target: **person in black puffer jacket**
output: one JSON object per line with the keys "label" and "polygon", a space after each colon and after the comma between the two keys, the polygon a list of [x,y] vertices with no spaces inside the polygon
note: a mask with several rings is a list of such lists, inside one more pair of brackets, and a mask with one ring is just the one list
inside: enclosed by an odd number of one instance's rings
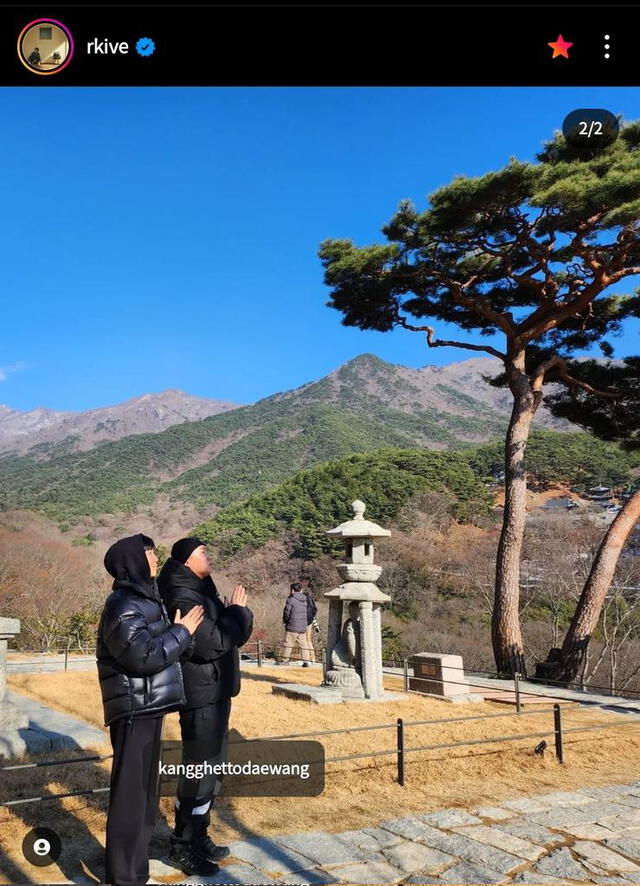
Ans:
{"label": "person in black puffer jacket", "polygon": [[148,845],[158,809],[158,799],[155,793],[163,718],[166,712],[179,709],[186,701],[178,657],[192,645],[192,636],[203,617],[202,607],[192,609],[185,617],[178,612],[172,625],[162,603],[155,580],[157,560],[152,539],[140,534],[117,541],[105,554],[104,566],[114,579],[112,592],[106,600],[98,628],[97,647],[97,666],[106,723],[109,727],[113,752],[106,837],[105,882],[117,886],[136,886],[147,883],[149,872]]}
{"label": "person in black puffer jacket", "polygon": [[[240,585],[236,586],[228,605],[220,599],[211,575],[211,565],[204,543],[199,538],[191,537],[176,541],[157,581],[169,614],[190,611],[192,606],[204,606],[204,620],[196,632],[192,646],[182,654],[181,660],[186,696],[186,705],[180,712],[184,761],[217,763],[226,761],[226,746],[231,700],[240,690],[239,648],[249,639],[253,626],[253,616],[246,604],[246,590]],[[177,791],[175,829],[172,835],[170,856],[187,874],[196,871],[199,857],[215,862],[229,855],[229,847],[217,846],[207,834],[211,807],[221,786],[221,779],[212,773],[200,779],[180,778]]]}

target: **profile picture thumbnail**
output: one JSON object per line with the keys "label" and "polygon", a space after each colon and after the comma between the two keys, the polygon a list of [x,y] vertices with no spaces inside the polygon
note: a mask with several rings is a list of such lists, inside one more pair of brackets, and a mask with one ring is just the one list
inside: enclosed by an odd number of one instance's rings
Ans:
{"label": "profile picture thumbnail", "polygon": [[72,36],[68,28],[60,22],[52,19],[40,19],[31,22],[23,28],[18,38],[18,54],[21,61],[28,69],[34,73],[42,75],[49,75],[57,73],[67,66],[73,55],[74,44]]}

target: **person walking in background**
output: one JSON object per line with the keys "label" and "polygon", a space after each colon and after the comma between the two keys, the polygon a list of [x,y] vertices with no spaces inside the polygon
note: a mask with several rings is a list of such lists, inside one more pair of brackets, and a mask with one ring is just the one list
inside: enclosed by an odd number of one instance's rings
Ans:
{"label": "person walking in background", "polygon": [[307,598],[307,627],[306,634],[307,644],[310,656],[310,662],[316,662],[314,644],[314,634],[320,631],[316,620],[317,610],[317,606],[309,589],[305,589],[304,593]]}
{"label": "person walking in background", "polygon": [[311,655],[307,641],[308,615],[308,599],[299,582],[295,582],[290,585],[290,592],[283,611],[283,620],[285,627],[285,640],[282,659],[279,663],[283,665],[289,664],[291,652],[294,645],[298,644],[302,650],[303,667],[310,667]]}
{"label": "person walking in background", "polygon": [[191,645],[193,634],[203,619],[203,608],[199,605],[183,615],[177,609],[172,625],[162,603],[155,579],[158,562],[152,538],[139,534],[118,541],[109,548],[104,559],[105,568],[114,579],[112,592],[107,599],[99,622],[96,654],[105,723],[109,727],[113,751],[106,836],[105,882],[114,886],[140,886],[147,883],[149,872],[148,846],[158,811],[157,783],[161,736],[164,714],[179,709],[186,701],[178,657]]}
{"label": "person walking in background", "polygon": [[[159,586],[169,613],[191,611],[192,607],[204,607],[204,618],[195,635],[194,642],[181,658],[187,703],[179,713],[185,762],[217,764],[226,762],[227,739],[231,700],[240,690],[239,648],[249,639],[253,626],[253,615],[247,605],[247,594],[242,584],[235,587],[229,602],[221,601],[211,575],[212,567],[204,543],[196,537],[188,537],[175,543],[159,577]],[[215,862],[229,855],[228,847],[216,845],[207,833],[211,807],[221,786],[221,778],[212,772],[199,779],[180,777],[177,790],[175,826],[171,839],[170,857],[185,873],[206,876],[211,866],[217,869]]]}

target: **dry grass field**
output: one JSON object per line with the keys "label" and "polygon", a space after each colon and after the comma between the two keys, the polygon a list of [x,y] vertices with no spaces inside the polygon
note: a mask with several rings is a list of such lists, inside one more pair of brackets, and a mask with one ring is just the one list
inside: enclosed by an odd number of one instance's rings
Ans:
{"label": "dry grass field", "polygon": [[[343,830],[371,825],[385,818],[448,807],[468,807],[541,792],[637,780],[640,751],[640,723],[634,719],[633,725],[566,735],[564,766],[557,763],[551,750],[542,758],[532,753],[539,737],[500,744],[473,745],[407,754],[405,787],[396,782],[396,764],[394,755],[327,764],[325,793],[316,798],[220,798],[212,829],[216,842],[304,830]],[[242,692],[233,702],[231,725],[246,737],[285,735],[290,733],[392,723],[400,716],[406,721],[470,716],[483,713],[509,713],[503,718],[405,727],[405,746],[436,744],[534,732],[552,732],[552,712],[519,717],[512,708],[490,703],[454,706],[415,694],[394,701],[322,706],[272,695],[273,682],[320,682],[319,669],[268,667],[244,671]],[[63,881],[82,874],[102,877],[106,794],[75,797],[0,810],[0,875],[7,883]],[[9,677],[9,687],[102,728],[102,709],[95,673],[85,671],[47,674],[15,674]],[[41,796],[107,786],[110,760],[6,773],[2,780],[2,800]],[[25,833],[37,825],[51,826],[62,838],[63,852],[57,866],[35,869],[24,860],[20,846]],[[395,728],[321,737],[327,757],[395,748]],[[573,705],[563,707],[564,726],[607,724],[617,715]],[[152,848],[154,858],[164,855],[172,819],[172,798],[164,798]],[[179,721],[174,713],[165,719],[164,739],[179,739]],[[387,689],[400,689],[399,679],[386,677]],[[102,754],[110,752],[107,730]],[[553,735],[546,738],[552,749]]]}

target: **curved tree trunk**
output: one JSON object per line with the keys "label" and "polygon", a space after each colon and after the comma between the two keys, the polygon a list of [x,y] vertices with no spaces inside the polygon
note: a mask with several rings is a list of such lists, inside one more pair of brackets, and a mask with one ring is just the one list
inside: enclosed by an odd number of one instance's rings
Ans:
{"label": "curved tree trunk", "polygon": [[638,489],[624,505],[610,525],[602,541],[591,568],[562,647],[561,658],[557,670],[557,679],[563,682],[574,682],[579,673],[592,635],[600,617],[606,596],[612,581],[620,554],[632,530],[640,518],[640,491]]}
{"label": "curved tree trunk", "polygon": [[526,675],[524,652],[519,616],[520,574],[520,558],[525,526],[527,482],[525,464],[526,446],[537,403],[524,372],[518,372],[516,381],[510,383],[514,397],[514,404],[505,443],[505,503],[502,529],[497,554],[494,605],[492,617],[492,644],[498,672],[512,675],[516,671]]}

